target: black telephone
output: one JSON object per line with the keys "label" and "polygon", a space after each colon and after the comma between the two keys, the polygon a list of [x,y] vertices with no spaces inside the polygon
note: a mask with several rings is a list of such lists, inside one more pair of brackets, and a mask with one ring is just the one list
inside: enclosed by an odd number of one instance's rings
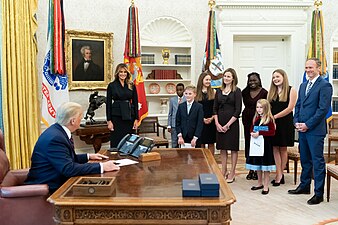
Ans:
{"label": "black telephone", "polygon": [[123,154],[128,154],[132,153],[142,140],[142,138],[137,135],[133,134],[127,134],[119,143],[117,147],[118,151],[119,152]]}
{"label": "black telephone", "polygon": [[143,138],[141,142],[139,142],[139,144],[131,154],[131,156],[138,158],[140,154],[150,152],[154,146],[155,144],[153,140],[154,139],[146,138],[147,137]]}

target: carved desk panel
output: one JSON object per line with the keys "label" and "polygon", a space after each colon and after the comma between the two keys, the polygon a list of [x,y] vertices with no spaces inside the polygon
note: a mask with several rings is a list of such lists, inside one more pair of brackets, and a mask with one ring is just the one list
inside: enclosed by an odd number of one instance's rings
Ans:
{"label": "carved desk panel", "polygon": [[[51,196],[48,200],[55,205],[56,210],[55,219],[58,224],[159,224],[208,224],[219,225],[230,224],[231,219],[230,212],[230,206],[236,201],[235,197],[221,173],[216,162],[208,149],[157,149],[153,151],[161,153],[161,160],[140,163],[122,167],[120,171],[116,172],[109,172],[91,176],[116,177],[117,189],[111,197],[85,197],[73,196],[72,191],[72,185],[77,181],[78,177],[71,178],[58,190]],[[215,173],[218,178],[220,185],[220,197],[182,197],[182,188],[181,184],[183,179],[198,179],[199,173]]]}

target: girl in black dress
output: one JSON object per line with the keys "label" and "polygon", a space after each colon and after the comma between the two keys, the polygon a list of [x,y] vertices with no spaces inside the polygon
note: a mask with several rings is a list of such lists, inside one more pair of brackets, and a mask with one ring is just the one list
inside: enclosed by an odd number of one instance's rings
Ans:
{"label": "girl in black dress", "polygon": [[117,66],[115,72],[115,77],[114,81],[109,84],[107,89],[107,93],[106,112],[108,128],[111,132],[110,139],[110,144],[111,148],[116,148],[121,139],[127,134],[135,133],[133,130],[136,130],[138,125],[138,99],[137,92],[136,88],[133,83],[130,79],[131,75],[126,64],[122,63]]}
{"label": "girl in black dress", "polygon": [[[235,179],[235,172],[237,163],[239,147],[239,124],[238,119],[240,115],[241,111],[242,103],[242,99],[241,90],[237,86],[238,80],[237,75],[235,69],[229,68],[225,70],[221,89],[217,90],[215,95],[214,106],[214,117],[217,131],[216,136],[216,148],[221,150],[222,170],[223,175],[227,178],[227,183],[232,183]],[[227,169],[227,164],[228,150],[232,151],[231,152],[231,167],[229,175]]]}
{"label": "girl in black dress", "polygon": [[216,128],[213,115],[213,107],[215,95],[215,90],[211,88],[211,77],[207,72],[203,72],[199,77],[197,84],[197,92],[195,100],[203,105],[204,119],[203,129],[201,137],[197,141],[197,146],[200,147],[205,148],[207,143],[209,151],[214,155],[216,138]]}
{"label": "girl in black dress", "polygon": [[297,98],[297,93],[295,89],[289,85],[287,74],[283,69],[278,69],[273,72],[272,77],[270,88],[268,95],[268,100],[271,104],[271,108],[276,124],[276,134],[273,140],[274,155],[276,166],[276,175],[275,179],[271,182],[274,186],[278,186],[285,183],[283,172],[284,168],[285,169],[288,158],[287,151],[287,146],[294,146],[294,136],[295,132],[293,122],[293,110],[295,106]]}
{"label": "girl in black dress", "polygon": [[[250,153],[246,164],[246,168],[250,170],[256,170],[258,175],[258,182],[257,186],[253,186],[250,190],[256,190],[263,189],[261,194],[265,195],[269,193],[269,178],[270,172],[276,169],[274,162],[272,139],[275,134],[275,124],[274,119],[271,113],[270,107],[270,103],[265,99],[261,99],[257,101],[255,118],[254,117],[251,129],[251,137],[256,138],[260,135],[262,135],[264,139],[264,151],[263,156],[250,156]],[[264,178],[262,177],[264,172]]]}
{"label": "girl in black dress", "polygon": [[[267,97],[268,91],[262,87],[262,84],[259,73],[253,72],[247,75],[248,79],[247,81],[247,85],[242,92],[243,103],[245,108],[242,113],[242,122],[244,127],[245,149],[245,156],[247,160],[249,156],[250,140],[250,129],[252,124],[252,120],[255,114],[256,110],[256,104],[259,99],[266,99]],[[252,180],[250,179],[256,180],[258,179],[256,171],[250,170],[245,179]]]}

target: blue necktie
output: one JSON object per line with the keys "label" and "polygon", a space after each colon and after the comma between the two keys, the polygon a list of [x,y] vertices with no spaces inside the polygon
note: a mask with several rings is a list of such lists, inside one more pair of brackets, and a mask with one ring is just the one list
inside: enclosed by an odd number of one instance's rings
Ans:
{"label": "blue necktie", "polygon": [[187,110],[188,114],[189,114],[191,107],[192,104],[190,103],[188,103]]}

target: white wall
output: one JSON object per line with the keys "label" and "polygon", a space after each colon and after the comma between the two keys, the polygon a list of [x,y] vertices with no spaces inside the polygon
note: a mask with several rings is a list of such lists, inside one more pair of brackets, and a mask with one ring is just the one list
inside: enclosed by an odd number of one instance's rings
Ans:
{"label": "white wall", "polygon": [[[69,0],[64,2],[64,8],[65,22],[66,29],[75,30],[110,32],[114,33],[113,43],[114,71],[116,65],[123,61],[124,44],[126,32],[128,7],[130,6],[130,1],[126,0],[97,0],[93,1],[87,0]],[[181,1],[183,0],[135,0],[135,3],[139,10],[139,17],[140,29],[153,19],[162,16],[171,16],[181,21],[187,28],[191,32],[195,46],[195,76],[199,76],[206,39],[206,33],[209,9],[207,0]],[[44,0],[40,0],[37,13],[38,25],[37,37],[38,41],[38,68],[42,68],[43,58],[45,53],[48,9],[48,1]],[[335,1],[325,1],[322,8],[325,22],[325,49],[328,54],[330,51],[330,41],[334,31],[338,28],[338,7]],[[90,91],[70,91],[70,97],[71,101],[75,101],[81,104],[86,109],[88,106],[88,100]],[[301,4],[311,2],[310,0],[284,0],[279,2]],[[274,1],[265,0],[257,1],[252,0],[242,1],[237,1],[252,4],[256,2],[273,4]],[[292,71],[299,71],[305,58],[303,59],[295,59],[297,64],[297,69],[291,68]],[[105,108],[101,108],[96,113],[97,118],[105,118]],[[290,74],[292,80],[299,79],[292,76],[299,76],[299,74]],[[235,0],[229,1],[216,1],[217,3],[232,2],[236,2]],[[301,38],[301,42],[310,36],[304,33],[305,38]],[[307,55],[302,48],[300,55]],[[224,42],[220,34],[220,43]],[[304,13],[310,13],[312,9],[309,10]],[[222,55],[227,54],[222,51]],[[105,95],[105,91],[100,92]],[[308,26],[311,25],[309,20]]]}

